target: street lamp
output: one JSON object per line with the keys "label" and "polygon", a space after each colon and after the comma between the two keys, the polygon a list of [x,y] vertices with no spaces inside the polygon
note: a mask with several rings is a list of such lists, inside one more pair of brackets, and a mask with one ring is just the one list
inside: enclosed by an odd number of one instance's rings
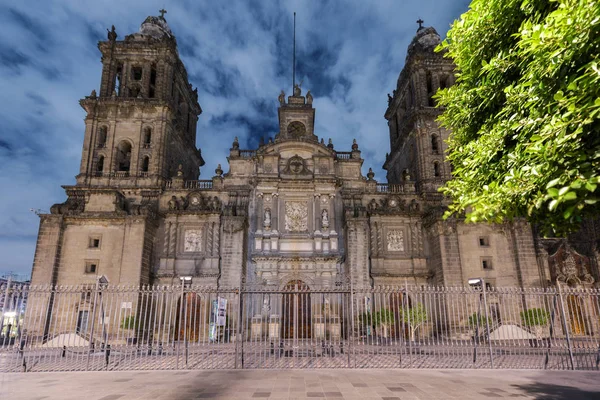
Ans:
{"label": "street lamp", "polygon": [[[180,276],[179,278],[181,282],[181,303],[180,307],[179,328],[179,333],[181,333],[183,326],[184,345],[185,349],[186,363],[186,367],[188,363],[188,357],[187,334],[187,313],[184,313],[184,307],[186,306],[184,289],[192,285],[192,276]],[[179,362],[179,356],[180,340],[178,340],[177,353],[177,363],[176,367],[178,368]]]}
{"label": "street lamp", "polygon": [[486,292],[486,286],[484,278],[479,277],[477,278],[469,278],[468,281],[469,286],[476,288],[481,288],[479,299],[478,310],[476,316],[475,333],[473,361],[475,364],[477,356],[477,345],[479,341],[479,327],[481,316],[481,306],[483,301],[485,315],[485,319],[486,333],[489,347],[491,368],[494,368],[491,343],[490,336],[489,321],[488,314]]}

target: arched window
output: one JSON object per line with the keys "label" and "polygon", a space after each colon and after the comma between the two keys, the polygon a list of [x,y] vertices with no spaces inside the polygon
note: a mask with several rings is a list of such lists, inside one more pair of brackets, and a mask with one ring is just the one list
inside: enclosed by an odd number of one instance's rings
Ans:
{"label": "arched window", "polygon": [[104,169],[104,161],[105,157],[102,155],[101,154],[98,158],[96,169],[96,170],[99,174],[97,175],[101,175]]}
{"label": "arched window", "polygon": [[438,162],[434,162],[433,166],[434,170],[434,175],[435,177],[439,177],[440,175],[440,171],[439,164]]}
{"label": "arched window", "polygon": [[149,147],[152,141],[152,129],[149,127],[145,127],[144,130],[143,141],[144,147]]}
{"label": "arched window", "polygon": [[141,168],[141,172],[148,172],[149,168],[149,156],[145,156],[143,159]]}
{"label": "arched window", "polygon": [[101,126],[98,131],[97,146],[97,147],[102,148],[106,147],[107,135],[107,127],[105,126]]}
{"label": "arched window", "polygon": [[439,153],[439,149],[438,138],[436,135],[431,135],[431,144],[432,152],[433,154],[437,154]]}
{"label": "arched window", "polygon": [[122,141],[117,145],[116,158],[116,163],[117,171],[124,172],[130,172],[131,153],[132,145],[127,141]]}

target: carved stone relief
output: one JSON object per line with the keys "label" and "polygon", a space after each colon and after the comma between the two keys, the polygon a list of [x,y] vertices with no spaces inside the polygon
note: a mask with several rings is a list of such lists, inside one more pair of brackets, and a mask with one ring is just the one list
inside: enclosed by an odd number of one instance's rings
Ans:
{"label": "carved stone relief", "polygon": [[285,229],[289,232],[304,232],[308,230],[308,208],[306,202],[294,201],[286,201],[285,204]]}
{"label": "carved stone relief", "polygon": [[189,229],[185,230],[184,237],[184,252],[202,252],[202,242],[203,234],[202,229]]}
{"label": "carved stone relief", "polygon": [[386,240],[387,238],[387,250],[396,252],[397,251],[403,252],[405,248],[404,243],[404,234],[403,230],[398,229],[388,230]]}

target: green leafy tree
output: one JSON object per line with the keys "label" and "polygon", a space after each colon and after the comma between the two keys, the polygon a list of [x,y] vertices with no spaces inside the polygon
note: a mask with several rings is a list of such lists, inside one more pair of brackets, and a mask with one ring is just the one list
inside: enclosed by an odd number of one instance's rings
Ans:
{"label": "green leafy tree", "polygon": [[523,324],[524,325],[531,328],[534,332],[538,340],[542,337],[543,327],[547,325],[549,320],[550,315],[548,311],[540,308],[532,308],[520,312],[520,316]]}
{"label": "green leafy tree", "polygon": [[402,308],[400,310],[400,318],[403,322],[409,326],[410,334],[410,340],[414,341],[416,331],[420,327],[428,320],[428,315],[426,310],[423,304],[419,303],[414,306],[406,309]]}
{"label": "green leafy tree", "polygon": [[389,327],[389,326],[395,322],[395,318],[393,312],[386,308],[378,311],[374,314],[373,322],[375,327],[378,327],[384,325]]}
{"label": "green leafy tree", "polygon": [[453,167],[454,178],[441,189],[452,201],[445,216],[465,214],[467,222],[500,222],[524,216],[543,227],[546,233],[565,234],[577,228],[582,218],[597,213],[600,189],[600,3],[596,0],[473,0],[469,11],[453,24],[445,40],[437,49],[453,59],[457,68],[456,85],[438,92],[436,99],[443,111],[439,122],[452,131],[448,143],[448,157]]}

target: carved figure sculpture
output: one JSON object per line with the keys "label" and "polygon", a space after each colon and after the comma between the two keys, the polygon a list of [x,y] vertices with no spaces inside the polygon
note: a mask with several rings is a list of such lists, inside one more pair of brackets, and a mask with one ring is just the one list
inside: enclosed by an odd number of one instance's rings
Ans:
{"label": "carved figure sculpture", "polygon": [[328,211],[325,209],[323,209],[321,213],[321,221],[322,229],[328,229],[329,225]]}
{"label": "carved figure sculpture", "polygon": [[313,97],[310,91],[311,90],[308,90],[306,96],[306,103],[309,105],[311,105],[313,101]]}
{"label": "carved figure sculpture", "polygon": [[264,229],[269,230],[271,227],[271,212],[269,208],[266,208],[264,212],[264,220],[263,225]]}
{"label": "carved figure sculpture", "polygon": [[285,91],[284,93],[283,89],[278,97],[278,100],[281,106],[283,106],[285,103]]}
{"label": "carved figure sculpture", "polygon": [[178,202],[176,196],[172,196],[170,200],[168,202],[168,206],[169,210],[177,210],[178,208]]}
{"label": "carved figure sculpture", "polygon": [[294,96],[297,97],[301,96],[301,83],[294,85]]}

